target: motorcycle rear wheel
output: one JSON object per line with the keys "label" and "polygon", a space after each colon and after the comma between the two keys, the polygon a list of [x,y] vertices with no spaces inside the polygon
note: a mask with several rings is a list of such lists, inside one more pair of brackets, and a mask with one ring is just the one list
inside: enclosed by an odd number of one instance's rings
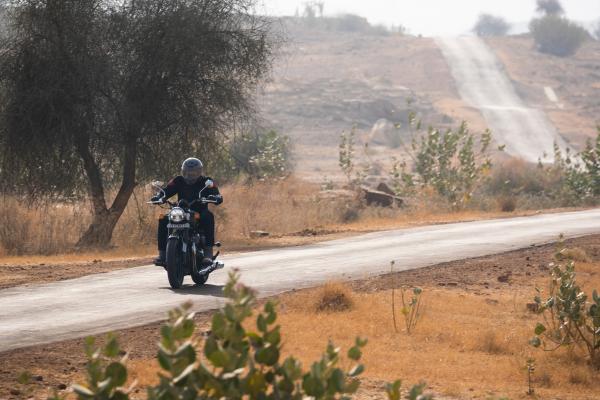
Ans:
{"label": "motorcycle rear wheel", "polygon": [[182,286],[185,274],[184,271],[183,255],[180,249],[179,240],[175,238],[172,238],[168,240],[166,252],[166,261],[168,278],[170,286],[174,289],[178,289]]}

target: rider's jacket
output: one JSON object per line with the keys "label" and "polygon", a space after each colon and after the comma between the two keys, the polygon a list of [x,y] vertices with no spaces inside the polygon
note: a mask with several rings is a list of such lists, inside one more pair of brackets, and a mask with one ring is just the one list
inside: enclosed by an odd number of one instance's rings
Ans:
{"label": "rider's jacket", "polygon": [[[164,189],[165,193],[164,199],[167,199],[177,194],[179,201],[183,199],[190,203],[194,200],[198,200],[200,191],[202,190],[202,197],[215,196],[218,201],[217,204],[221,204],[223,200],[218,188],[215,183],[212,187],[204,189],[207,180],[213,180],[209,177],[201,177],[192,185],[186,183],[182,176],[178,176],[169,181]],[[209,205],[196,202],[191,208],[195,211],[199,212],[207,210],[208,206]]]}

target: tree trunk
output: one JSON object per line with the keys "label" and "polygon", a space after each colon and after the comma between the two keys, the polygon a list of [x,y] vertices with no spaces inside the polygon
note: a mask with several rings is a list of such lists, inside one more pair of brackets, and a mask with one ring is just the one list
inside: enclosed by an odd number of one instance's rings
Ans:
{"label": "tree trunk", "polygon": [[87,146],[82,146],[78,149],[84,162],[84,166],[89,182],[89,192],[92,203],[93,218],[91,224],[79,240],[76,246],[81,247],[105,248],[109,246],[111,241],[114,229],[122,214],[126,207],[136,185],[135,181],[136,169],[137,145],[135,139],[129,139],[125,146],[125,150],[123,168],[123,181],[111,207],[107,208],[102,180],[100,171]]}

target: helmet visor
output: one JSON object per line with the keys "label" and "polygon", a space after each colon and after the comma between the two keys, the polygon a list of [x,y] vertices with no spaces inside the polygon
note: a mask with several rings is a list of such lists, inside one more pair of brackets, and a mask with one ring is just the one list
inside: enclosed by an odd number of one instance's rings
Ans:
{"label": "helmet visor", "polygon": [[187,168],[182,171],[182,175],[185,180],[188,184],[194,183],[200,178],[202,173],[202,169],[200,167],[191,169]]}

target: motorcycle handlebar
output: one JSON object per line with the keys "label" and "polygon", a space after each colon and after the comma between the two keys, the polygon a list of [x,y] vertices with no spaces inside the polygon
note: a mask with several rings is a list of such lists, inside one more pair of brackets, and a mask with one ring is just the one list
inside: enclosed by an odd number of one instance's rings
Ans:
{"label": "motorcycle handlebar", "polygon": [[[200,198],[202,199],[195,200],[190,203],[188,203],[184,200],[183,200],[188,208],[192,206],[194,204],[199,201],[203,204],[216,204],[219,202],[216,200],[205,198]],[[161,200],[157,201],[149,201],[145,202],[148,204],[157,205],[167,204],[171,206],[172,207],[174,207],[178,205],[178,203],[172,202],[168,200],[164,201]]]}

